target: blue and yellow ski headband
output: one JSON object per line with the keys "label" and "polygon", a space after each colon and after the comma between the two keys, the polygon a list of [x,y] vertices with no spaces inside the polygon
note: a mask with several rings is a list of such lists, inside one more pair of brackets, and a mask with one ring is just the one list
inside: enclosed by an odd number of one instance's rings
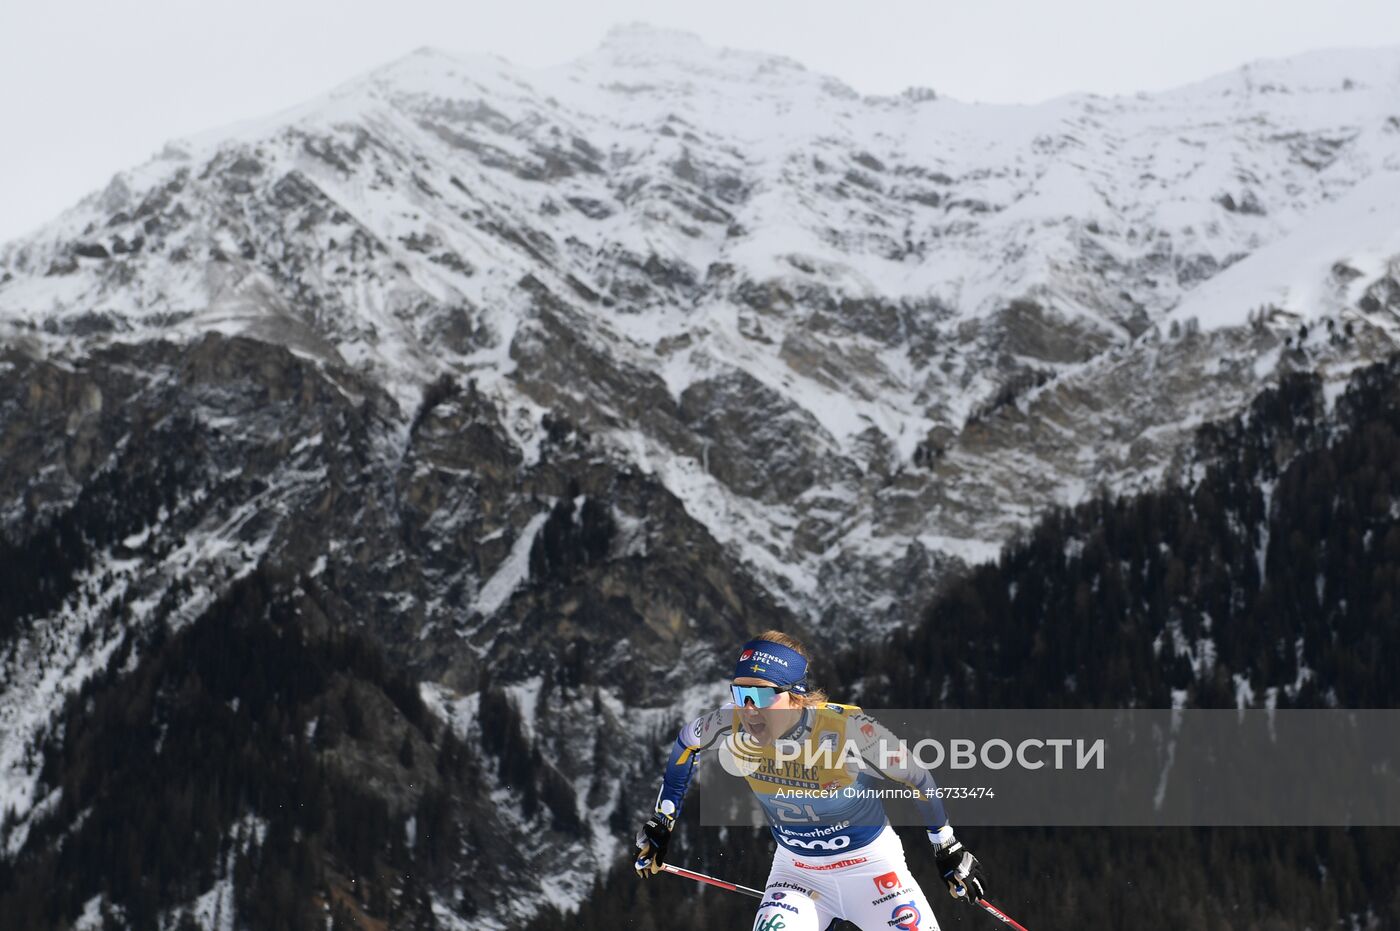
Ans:
{"label": "blue and yellow ski headband", "polygon": [[765,679],[797,693],[806,693],[807,662],[798,652],[780,644],[761,639],[754,639],[744,645],[735,668],[733,678],[751,677]]}

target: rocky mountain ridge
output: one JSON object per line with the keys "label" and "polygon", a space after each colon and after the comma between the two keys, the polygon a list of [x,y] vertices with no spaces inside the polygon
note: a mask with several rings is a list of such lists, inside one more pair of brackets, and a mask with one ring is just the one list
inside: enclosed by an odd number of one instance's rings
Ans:
{"label": "rocky mountain ridge", "polygon": [[[272,568],[316,594],[316,610],[371,633],[469,744],[482,740],[482,681],[493,675],[538,749],[595,761],[591,738],[550,709],[586,707],[661,732],[673,725],[678,691],[722,672],[721,654],[750,630],[781,624],[830,643],[908,625],[962,566],[987,559],[1052,506],[1192,477],[1189,442],[1198,426],[1233,414],[1288,371],[1317,371],[1329,386],[1396,347],[1400,245],[1388,220],[1400,202],[1400,50],[1316,54],[1257,65],[1164,94],[1117,98],[1076,95],[1021,108],[971,105],[922,91],[874,99],[777,56],[708,48],[691,37],[627,26],[591,55],[560,68],[528,72],[494,58],[422,50],[282,115],[171,145],[30,237],[0,247],[0,535],[18,572],[0,628],[0,800],[5,850],[22,853],[32,824],[61,808],[38,763],[64,700],[110,663],[131,671],[161,648],[144,640],[195,623],[235,581]],[[602,758],[577,807],[630,822],[634,796],[655,774],[631,761]],[[585,863],[616,853],[615,836],[539,841]],[[588,884],[587,865],[555,892],[566,905]],[[525,914],[504,900],[483,906],[497,923]],[[521,789],[487,772],[498,801]]]}
{"label": "rocky mountain ridge", "polygon": [[[975,106],[926,94],[870,99],[780,57],[708,48],[689,36],[624,26],[590,57],[537,73],[494,59],[423,50],[275,118],[171,146],[0,258],[0,320],[58,353],[112,340],[187,339],[210,330],[251,335],[366,374],[390,392],[407,418],[423,386],[445,372],[472,379],[497,402],[515,443],[528,453],[538,441],[545,410],[564,411],[616,455],[660,475],[664,484],[790,608],[844,622],[869,613],[894,578],[988,556],[1050,496],[1068,504],[1093,487],[1159,480],[1181,435],[1172,425],[1228,413],[1260,385],[1211,384],[1199,397],[1134,417],[1119,432],[1171,436],[1148,464],[1102,454],[1093,409],[1072,412],[1074,458],[1024,456],[1062,436],[1063,423],[990,449],[976,429],[986,413],[1035,388],[1061,409],[1119,352],[1148,364],[1146,343],[1196,285],[1262,248],[1303,232],[1313,211],[1400,167],[1400,117],[1391,112],[1400,52],[1329,53],[1258,65],[1166,94],[1119,99],[1078,94],[1031,107]],[[1004,499],[990,505],[964,475],[990,460]],[[1370,344],[1391,339],[1388,315],[1373,339],[1370,317],[1345,302]],[[1164,392],[1150,382],[1119,407],[1156,406]],[[873,611],[878,622],[899,624],[909,609],[891,603]],[[1358,291],[1388,279],[1382,267],[1352,285]],[[1249,350],[1265,370],[1276,339]],[[1206,365],[1231,350],[1211,346],[1199,354]]]}

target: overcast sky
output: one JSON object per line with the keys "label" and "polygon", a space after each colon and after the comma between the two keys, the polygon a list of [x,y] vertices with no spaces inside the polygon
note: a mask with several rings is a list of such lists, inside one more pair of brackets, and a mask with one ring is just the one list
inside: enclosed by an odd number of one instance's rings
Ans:
{"label": "overcast sky", "polygon": [[512,0],[237,0],[0,0],[0,242],[25,233],[108,180],[114,172],[145,160],[171,138],[280,110],[425,44],[455,51],[492,51],[527,67],[562,63],[596,46],[612,24],[638,21],[692,31],[710,44],[777,52],[837,76],[863,93],[890,93],[918,84],[964,100],[1029,103],[1070,91],[1128,93],[1180,85],[1253,60],[1320,48],[1400,45],[1400,0],[976,0],[907,2],[831,0]]}

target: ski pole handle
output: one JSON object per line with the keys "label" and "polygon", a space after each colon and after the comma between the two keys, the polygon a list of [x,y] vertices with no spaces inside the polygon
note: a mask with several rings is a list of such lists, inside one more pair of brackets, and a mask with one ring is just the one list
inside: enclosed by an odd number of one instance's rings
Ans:
{"label": "ski pole handle", "polygon": [[728,882],[700,873],[677,867],[664,862],[660,867],[663,871],[700,882],[761,899],[765,895],[762,891],[752,888]]}
{"label": "ski pole handle", "polygon": [[975,902],[990,914],[1018,931],[1027,931],[1027,929],[991,903],[985,899],[976,899]]}

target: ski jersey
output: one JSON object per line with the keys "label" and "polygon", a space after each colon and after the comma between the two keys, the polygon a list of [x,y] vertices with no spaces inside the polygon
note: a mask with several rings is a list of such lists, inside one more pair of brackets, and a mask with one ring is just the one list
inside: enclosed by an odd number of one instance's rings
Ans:
{"label": "ski jersey", "polygon": [[[796,724],[778,740],[798,742],[798,759],[779,759],[773,746],[764,747],[742,739],[738,708],[731,703],[682,727],[668,762],[656,805],[670,801],[677,816],[700,753],[723,748],[737,757],[740,769],[769,821],[774,838],[784,848],[801,857],[837,856],[870,844],[889,823],[883,805],[874,789],[882,776],[918,791],[917,805],[931,831],[938,831],[948,823],[933,777],[906,752],[886,755],[883,748],[899,746],[896,737],[857,706],[832,703],[803,710]],[[863,765],[851,757],[858,752]]]}

